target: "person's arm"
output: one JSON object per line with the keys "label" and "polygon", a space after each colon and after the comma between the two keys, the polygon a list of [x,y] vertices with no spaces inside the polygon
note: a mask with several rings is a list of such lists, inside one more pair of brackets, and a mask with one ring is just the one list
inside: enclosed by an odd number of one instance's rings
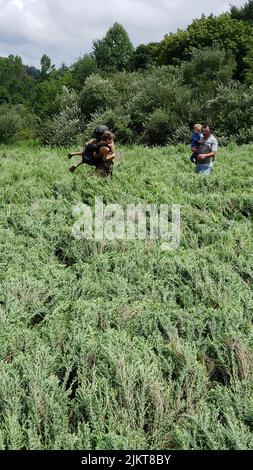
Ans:
{"label": "person's arm", "polygon": [[210,152],[206,154],[199,154],[198,157],[199,160],[204,160],[208,158],[214,158],[218,149],[218,144],[216,140],[212,141],[214,142],[208,144],[210,148]]}
{"label": "person's arm", "polygon": [[211,152],[207,154],[199,154],[198,157],[199,160],[205,160],[206,158],[215,157],[216,152],[215,154],[215,152]]}

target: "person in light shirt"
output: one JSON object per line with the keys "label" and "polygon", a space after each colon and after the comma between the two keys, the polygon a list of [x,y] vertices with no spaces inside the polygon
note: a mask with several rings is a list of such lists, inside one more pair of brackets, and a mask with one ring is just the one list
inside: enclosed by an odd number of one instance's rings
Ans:
{"label": "person in light shirt", "polygon": [[202,174],[209,175],[212,171],[213,166],[216,153],[218,149],[218,142],[212,133],[212,128],[209,124],[203,125],[203,133],[204,137],[201,145],[199,146],[196,157],[197,158],[196,165],[196,174]]}

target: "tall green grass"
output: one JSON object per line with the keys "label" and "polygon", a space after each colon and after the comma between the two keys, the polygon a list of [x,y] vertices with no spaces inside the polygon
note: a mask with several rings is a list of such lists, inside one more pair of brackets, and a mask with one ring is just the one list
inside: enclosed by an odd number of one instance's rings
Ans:
{"label": "tall green grass", "polygon": [[[184,146],[151,149],[140,147],[119,148],[112,180],[93,178],[89,167],[81,167],[74,175],[69,173],[66,151],[37,147],[0,147],[0,381],[0,449],[251,449],[253,445],[253,327],[253,251],[252,232],[253,198],[252,146],[230,146],[219,151],[213,174],[207,178],[196,176],[189,160],[189,150]],[[148,241],[77,241],[70,235],[73,224],[72,207],[81,201],[94,207],[94,196],[103,196],[104,203],[135,204],[181,204],[182,233],[180,248],[171,252],[162,252],[159,243]]]}

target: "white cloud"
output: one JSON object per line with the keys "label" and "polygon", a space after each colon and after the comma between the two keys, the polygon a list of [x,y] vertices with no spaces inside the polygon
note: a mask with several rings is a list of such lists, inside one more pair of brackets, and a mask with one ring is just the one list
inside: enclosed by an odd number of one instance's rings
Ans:
{"label": "white cloud", "polygon": [[[195,18],[200,17],[202,13],[207,14],[218,14],[229,9],[230,1],[218,0],[202,0],[201,4],[198,0],[187,1],[183,0],[106,0],[95,0],[91,2],[86,0],[0,0],[0,56],[6,56],[10,54],[21,55],[25,63],[33,64],[38,66],[40,58],[44,53],[48,54],[57,65],[64,61],[69,64],[81,55],[92,50],[92,40],[103,37],[108,29],[116,21],[123,24],[135,46],[141,43],[146,43],[161,40],[165,34],[175,31],[179,28],[185,28]],[[232,4],[239,6],[243,5],[247,0],[232,0]]]}

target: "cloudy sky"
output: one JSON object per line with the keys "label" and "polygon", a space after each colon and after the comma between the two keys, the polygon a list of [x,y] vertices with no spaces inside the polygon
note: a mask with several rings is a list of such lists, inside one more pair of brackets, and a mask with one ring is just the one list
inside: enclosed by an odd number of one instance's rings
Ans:
{"label": "cloudy sky", "polygon": [[102,38],[113,23],[118,22],[122,24],[127,31],[134,46],[144,43],[161,40],[166,33],[174,32],[179,28],[184,28],[203,13],[207,15],[211,13],[215,15],[228,10],[230,4],[240,6],[245,4],[246,0],[116,0],[0,0],[0,56],[7,56],[11,54],[22,56],[24,64],[39,66],[41,56],[46,53],[58,67],[63,62],[69,65],[86,52],[91,52],[93,39]]}

